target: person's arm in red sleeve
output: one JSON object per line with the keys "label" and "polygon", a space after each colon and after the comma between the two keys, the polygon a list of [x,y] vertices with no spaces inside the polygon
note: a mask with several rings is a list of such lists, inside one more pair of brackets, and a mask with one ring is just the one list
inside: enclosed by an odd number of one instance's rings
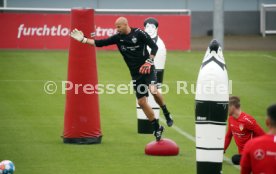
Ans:
{"label": "person's arm in red sleeve", "polygon": [[264,130],[260,127],[258,123],[256,122],[255,126],[254,127],[253,133],[253,137],[256,137],[261,136],[265,134]]}
{"label": "person's arm in red sleeve", "polygon": [[264,135],[265,133],[263,130],[256,121],[255,119],[251,119],[247,118],[246,121],[246,125],[247,129],[251,130],[253,134],[253,136],[254,138],[260,136]]}
{"label": "person's arm in red sleeve", "polygon": [[241,174],[251,174],[252,168],[250,153],[250,148],[251,142],[249,142],[251,141],[247,142],[244,148],[243,154],[241,160],[240,164],[241,168]]}
{"label": "person's arm in red sleeve", "polygon": [[225,137],[224,152],[226,151],[231,141],[232,137],[232,133],[230,125],[230,123],[228,120],[228,129]]}

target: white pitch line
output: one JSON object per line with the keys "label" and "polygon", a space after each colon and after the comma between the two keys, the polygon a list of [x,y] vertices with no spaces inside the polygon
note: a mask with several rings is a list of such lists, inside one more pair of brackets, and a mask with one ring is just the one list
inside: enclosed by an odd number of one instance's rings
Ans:
{"label": "white pitch line", "polygon": [[269,55],[263,55],[263,56],[272,60],[276,60],[276,57]]}
{"label": "white pitch line", "polygon": [[[232,55],[230,56],[237,57],[251,57],[260,56],[258,55],[249,55],[245,54],[247,55]],[[262,56],[272,60],[276,60],[276,57],[275,56],[267,55],[269,54],[266,54],[262,55]]]}
{"label": "white pitch line", "polygon": [[[185,131],[184,131],[178,127],[174,125],[172,127],[174,130],[188,139],[194,142],[195,142],[195,137]],[[230,164],[237,169],[240,170],[240,166],[234,165],[233,164],[229,158],[224,155],[224,161],[225,161]],[[166,123],[166,121],[162,118],[158,118],[164,123]]]}

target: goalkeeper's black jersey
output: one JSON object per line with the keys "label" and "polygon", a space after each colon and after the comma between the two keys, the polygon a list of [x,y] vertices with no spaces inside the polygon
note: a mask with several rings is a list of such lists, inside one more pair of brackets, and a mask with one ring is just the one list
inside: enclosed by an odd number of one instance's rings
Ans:
{"label": "goalkeeper's black jersey", "polygon": [[151,49],[151,55],[156,55],[158,48],[156,44],[147,33],[140,29],[136,28],[131,28],[131,32],[127,35],[121,34],[118,33],[106,39],[100,40],[95,40],[95,45],[98,47],[106,46],[116,44],[122,55],[132,75],[136,75],[139,73],[139,69],[145,62],[145,60],[149,58],[149,52],[147,51],[147,47],[148,45]]}

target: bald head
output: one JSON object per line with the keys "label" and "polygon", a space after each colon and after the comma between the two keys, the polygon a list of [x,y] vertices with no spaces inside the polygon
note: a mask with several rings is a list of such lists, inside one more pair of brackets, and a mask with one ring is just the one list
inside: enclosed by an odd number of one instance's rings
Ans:
{"label": "bald head", "polygon": [[128,21],[127,18],[123,17],[120,17],[116,19],[115,24],[116,25],[122,24],[127,25],[128,25]]}
{"label": "bald head", "polygon": [[120,18],[117,18],[115,22],[115,26],[117,30],[118,33],[123,34],[128,34],[131,30],[128,24],[128,22],[127,18],[123,17],[118,17]]}

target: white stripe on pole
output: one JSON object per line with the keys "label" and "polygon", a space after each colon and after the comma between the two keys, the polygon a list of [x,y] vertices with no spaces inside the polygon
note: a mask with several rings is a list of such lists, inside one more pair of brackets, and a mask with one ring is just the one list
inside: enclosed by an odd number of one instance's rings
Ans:
{"label": "white stripe on pole", "polygon": [[[224,148],[224,140],[226,129],[225,130],[226,125],[221,125],[203,124],[197,124],[195,125],[196,131],[196,133],[201,136],[197,136],[196,139],[196,147],[213,148]],[[209,133],[212,132],[212,134]]]}
{"label": "white stripe on pole", "polygon": [[196,149],[196,161],[199,162],[207,162],[205,161],[209,162],[222,163],[223,161],[223,155],[220,154],[223,154],[223,150],[208,150],[200,149]]}

